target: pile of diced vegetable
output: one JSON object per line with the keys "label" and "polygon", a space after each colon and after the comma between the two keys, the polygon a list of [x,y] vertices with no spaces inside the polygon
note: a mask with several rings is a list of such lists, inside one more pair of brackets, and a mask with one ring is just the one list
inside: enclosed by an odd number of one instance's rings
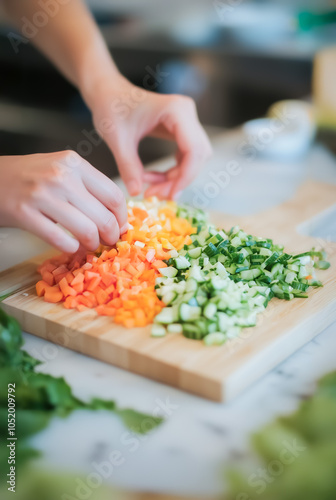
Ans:
{"label": "pile of diced vegetable", "polygon": [[128,206],[128,218],[129,228],[113,248],[101,246],[97,251],[84,253],[80,251],[73,255],[62,254],[47,260],[38,269],[42,278],[36,285],[37,295],[44,298],[47,303],[62,303],[65,308],[83,312],[89,309],[94,309],[98,315],[109,316],[116,322],[128,328],[142,327],[152,323],[155,316],[164,306],[157,296],[155,289],[155,279],[160,275],[159,268],[167,267],[166,260],[178,255],[178,251],[192,242],[190,235],[197,231],[188,220],[177,215],[178,208],[175,202],[163,202],[155,198],[141,202],[129,201]]}
{"label": "pile of diced vegetable", "polygon": [[323,284],[316,279],[315,268],[326,269],[330,266],[325,260],[325,253],[312,251],[293,256],[285,253],[282,246],[274,244],[272,240],[248,235],[236,225],[227,233],[208,224],[203,213],[186,207],[180,207],[178,215],[191,221],[192,225],[197,227],[197,233],[191,236],[192,244],[184,246],[177,257],[169,259],[168,266],[160,270],[162,276],[156,278],[156,292],[166,307],[156,316],[152,331],[152,336],[163,336],[167,333],[181,333],[190,339],[203,339],[206,345],[219,345],[231,338],[238,336],[242,327],[255,326],[257,314],[265,309],[269,301],[274,297],[291,301],[294,297],[307,298],[306,292],[310,286],[319,287]]}
{"label": "pile of diced vegetable", "polygon": [[144,201],[130,201],[128,205],[129,228],[113,248],[101,247],[95,252],[79,253],[72,255],[62,254],[44,262],[39,268],[42,278],[36,285],[37,294],[52,303],[63,303],[64,307],[81,312],[92,308],[100,315],[113,317],[114,321],[128,328],[145,326],[152,323],[152,337],[161,337],[169,333],[180,333],[191,339],[203,339],[206,345],[220,344],[239,335],[241,328],[255,325],[258,313],[264,310],[272,297],[289,300],[295,297],[305,298],[309,286],[317,287],[322,285],[315,276],[315,268],[325,269],[330,266],[325,260],[324,252],[311,251],[295,256],[285,253],[283,247],[275,244],[269,239],[253,237],[236,226],[227,233],[209,224],[205,213],[199,210],[152,198]]}

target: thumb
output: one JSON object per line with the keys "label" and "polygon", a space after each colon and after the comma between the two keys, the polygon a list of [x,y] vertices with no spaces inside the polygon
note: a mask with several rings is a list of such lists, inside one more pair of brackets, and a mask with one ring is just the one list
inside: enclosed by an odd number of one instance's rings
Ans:
{"label": "thumb", "polygon": [[133,196],[138,195],[142,191],[143,185],[143,165],[138,154],[138,151],[127,147],[117,148],[114,152],[115,159],[117,163],[118,169],[130,195]]}

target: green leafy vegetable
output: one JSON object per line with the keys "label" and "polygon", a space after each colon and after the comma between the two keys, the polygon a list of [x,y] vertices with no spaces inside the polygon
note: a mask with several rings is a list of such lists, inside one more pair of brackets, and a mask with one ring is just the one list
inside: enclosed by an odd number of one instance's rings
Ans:
{"label": "green leafy vegetable", "polygon": [[[310,398],[302,402],[297,412],[289,416],[279,418],[273,423],[269,425],[253,437],[253,444],[259,458],[262,462],[262,467],[257,466],[247,474],[243,474],[237,471],[231,471],[227,474],[231,487],[231,492],[227,500],[240,498],[242,500],[296,500],[300,499],[311,500],[330,500],[336,498],[336,371],[322,378],[319,384],[316,393]],[[261,469],[265,470],[268,477],[261,477],[260,473]]]}
{"label": "green leafy vegetable", "polygon": [[[53,416],[65,417],[75,410],[83,409],[112,411],[119,416],[125,425],[135,432],[145,434],[163,422],[161,418],[149,416],[131,409],[120,409],[114,401],[106,401],[99,399],[93,399],[87,403],[80,400],[74,396],[70,387],[63,378],[56,378],[50,375],[36,372],[35,369],[41,362],[32,357],[25,351],[21,349],[23,342],[22,333],[18,322],[0,309],[0,429],[1,437],[7,438],[7,424],[8,384],[15,384],[15,413],[16,417],[17,457],[19,466],[38,454],[27,445],[26,439],[46,427]],[[1,450],[0,455],[0,469],[5,470],[7,455]]]}

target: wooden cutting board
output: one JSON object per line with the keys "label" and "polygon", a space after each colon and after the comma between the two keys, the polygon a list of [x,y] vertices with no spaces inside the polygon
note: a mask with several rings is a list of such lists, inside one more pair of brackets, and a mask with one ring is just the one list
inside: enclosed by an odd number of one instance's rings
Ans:
{"label": "wooden cutting board", "polygon": [[98,359],[150,378],[215,401],[226,401],[233,398],[336,320],[336,244],[299,233],[306,226],[306,231],[320,225],[323,217],[332,218],[333,210],[336,217],[336,186],[309,181],[301,187],[293,199],[262,214],[240,218],[213,212],[211,219],[219,227],[229,228],[235,224],[255,235],[273,238],[276,242],[285,244],[286,250],[295,253],[322,246],[328,251],[328,258],[332,265],[329,269],[318,273],[325,287],[311,290],[308,299],[295,299],[289,302],[283,300],[273,299],[264,313],[260,315],[257,327],[244,329],[240,338],[231,341],[220,347],[206,347],[202,342],[187,339],[180,335],[171,334],[163,338],[150,338],[150,327],[128,330],[113,323],[110,318],[97,316],[94,311],[77,312],[64,309],[61,305],[50,304],[37,297],[33,285],[37,280],[36,265],[45,259],[46,255],[35,258],[0,274],[0,295],[21,286],[20,291],[3,301],[3,307],[7,312],[17,318],[25,331]]}

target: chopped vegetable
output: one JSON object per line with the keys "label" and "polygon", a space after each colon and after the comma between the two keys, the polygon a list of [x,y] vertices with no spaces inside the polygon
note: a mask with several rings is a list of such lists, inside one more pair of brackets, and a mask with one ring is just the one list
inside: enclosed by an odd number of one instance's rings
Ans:
{"label": "chopped vegetable", "polygon": [[130,201],[128,205],[129,228],[114,248],[100,247],[97,252],[74,256],[62,255],[44,262],[39,268],[42,278],[36,285],[37,295],[52,303],[62,302],[66,308],[82,311],[93,308],[100,315],[111,316],[115,322],[128,327],[141,327],[154,322],[151,336],[162,337],[168,332],[182,332],[184,336],[194,339],[205,339],[206,345],[217,345],[238,335],[243,327],[255,326],[258,313],[264,310],[272,297],[287,300],[295,298],[307,298],[307,288],[322,286],[315,273],[315,269],[328,269],[325,252],[311,251],[292,256],[284,252],[283,246],[275,245],[271,239],[252,236],[235,226],[228,232],[217,229],[207,222],[206,216],[202,211],[170,202],[160,202],[155,198],[141,202]]}
{"label": "chopped vegetable", "polygon": [[183,247],[178,256],[167,261],[168,267],[161,270],[161,277],[156,278],[156,294],[166,306],[155,318],[156,324],[167,325],[181,323],[183,336],[194,339],[204,339],[205,345],[219,345],[232,338],[238,336],[242,328],[256,325],[257,314],[265,309],[269,301],[274,297],[287,300],[295,298],[308,298],[306,292],[310,286],[322,286],[316,278],[315,268],[326,269],[330,266],[324,259],[325,253],[313,251],[294,256],[284,253],[283,247],[274,244],[272,240],[249,235],[236,226],[227,233],[206,223],[203,214],[199,218],[199,212],[184,207],[181,211],[197,228],[197,233],[191,236],[192,243]]}
{"label": "chopped vegetable", "polygon": [[[189,221],[177,216],[177,205],[172,202],[160,202],[154,198],[144,202],[129,202],[128,207],[129,230],[121,237],[115,248],[101,247],[97,252],[84,255],[77,253],[73,257],[64,254],[46,261],[38,268],[42,278],[36,285],[36,294],[51,303],[63,303],[65,308],[78,310],[95,309],[98,314],[113,317],[115,322],[128,327],[141,327],[153,322],[154,318],[167,303],[159,300],[155,291],[155,279],[160,275],[160,271],[168,276],[177,271],[168,267],[164,260],[170,259],[174,255],[178,258],[177,251],[192,242],[190,235],[196,231]],[[188,259],[182,258],[182,264],[189,265]]]}

